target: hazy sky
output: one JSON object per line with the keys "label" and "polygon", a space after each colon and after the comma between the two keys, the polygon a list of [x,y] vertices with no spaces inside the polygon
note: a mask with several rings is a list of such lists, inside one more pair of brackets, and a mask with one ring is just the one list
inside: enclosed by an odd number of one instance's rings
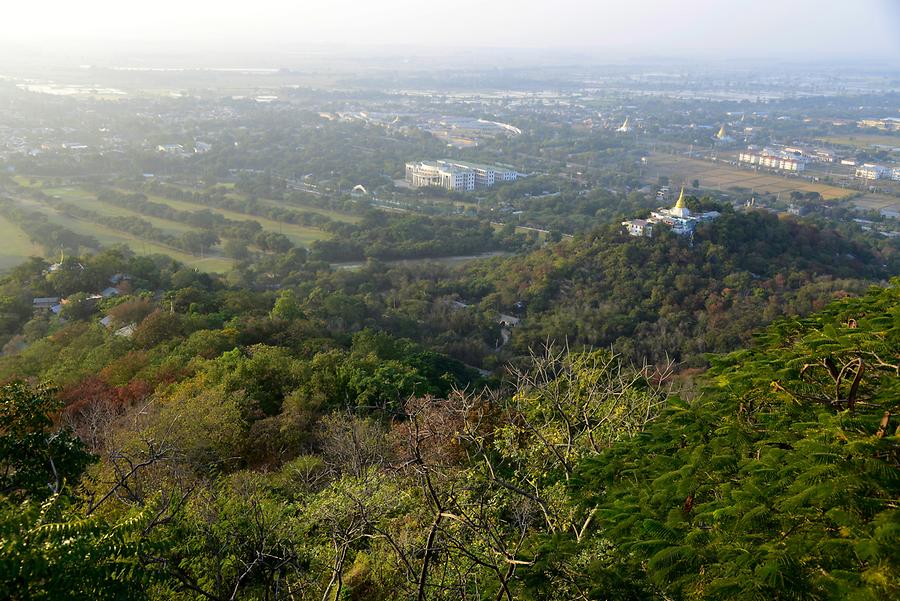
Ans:
{"label": "hazy sky", "polygon": [[874,57],[900,62],[900,0],[349,0],[5,0],[0,8],[0,38],[8,44],[74,49],[82,45],[134,43],[136,47],[178,46],[185,49],[273,47],[315,45],[405,45],[448,48],[481,47],[602,50],[628,57],[671,55],[694,57],[778,57],[802,59]]}

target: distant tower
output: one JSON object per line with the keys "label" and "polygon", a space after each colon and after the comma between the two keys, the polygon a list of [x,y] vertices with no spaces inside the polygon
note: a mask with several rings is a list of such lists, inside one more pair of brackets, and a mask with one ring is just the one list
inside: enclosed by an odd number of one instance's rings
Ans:
{"label": "distant tower", "polygon": [[715,136],[715,139],[719,142],[728,142],[733,139],[727,134],[724,124],[723,124],[718,132]]}
{"label": "distant tower", "polygon": [[629,124],[629,119],[627,116],[623,124],[615,131],[619,132],[626,133],[631,131],[631,127]]}
{"label": "distant tower", "polygon": [[682,186],[679,196],[673,208],[669,211],[671,215],[678,217],[685,218],[690,217],[691,213],[685,203],[684,198],[684,187]]}

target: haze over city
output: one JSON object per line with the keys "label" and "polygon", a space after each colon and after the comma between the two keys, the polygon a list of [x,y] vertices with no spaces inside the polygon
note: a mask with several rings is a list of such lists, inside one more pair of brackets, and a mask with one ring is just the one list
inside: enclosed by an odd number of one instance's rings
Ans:
{"label": "haze over city", "polygon": [[117,52],[129,57],[149,52],[165,55],[186,55],[215,52],[258,54],[316,48],[353,54],[363,48],[419,50],[426,53],[484,48],[535,49],[584,53],[594,59],[668,58],[808,61],[869,59],[887,63],[900,60],[900,3],[893,0],[860,0],[845,2],[757,0],[751,3],[732,0],[635,0],[630,2],[579,0],[461,0],[453,3],[412,0],[340,0],[228,2],[163,0],[149,4],[108,0],[7,2],[0,28],[3,47],[76,57],[98,52]]}

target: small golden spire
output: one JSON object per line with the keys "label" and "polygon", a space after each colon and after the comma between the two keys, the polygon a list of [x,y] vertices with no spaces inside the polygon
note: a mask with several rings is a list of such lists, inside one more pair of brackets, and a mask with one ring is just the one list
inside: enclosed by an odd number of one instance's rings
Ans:
{"label": "small golden spire", "polygon": [[718,132],[716,137],[719,139],[723,139],[727,136],[726,132],[724,124],[723,124]]}
{"label": "small golden spire", "polygon": [[676,209],[683,209],[687,207],[684,200],[684,188],[682,185],[681,189],[680,194],[678,198],[674,207]]}

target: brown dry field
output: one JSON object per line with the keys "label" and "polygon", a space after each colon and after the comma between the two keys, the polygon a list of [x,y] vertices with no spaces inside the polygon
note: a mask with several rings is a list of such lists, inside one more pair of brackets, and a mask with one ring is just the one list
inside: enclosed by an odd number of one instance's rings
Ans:
{"label": "brown dry field", "polygon": [[893,196],[872,193],[866,194],[852,200],[856,206],[866,209],[876,210],[880,211],[885,209],[900,213],[900,198]]}
{"label": "brown dry field", "polygon": [[777,175],[772,173],[758,172],[743,168],[684,157],[654,153],[649,158],[647,174],[655,177],[658,170],[659,175],[669,176],[673,184],[689,183],[694,179],[699,180],[700,188],[715,188],[724,191],[732,191],[736,188],[775,194],[794,191],[811,192],[819,192],[824,199],[842,198],[852,195],[853,191],[834,186],[807,181],[798,177]]}

